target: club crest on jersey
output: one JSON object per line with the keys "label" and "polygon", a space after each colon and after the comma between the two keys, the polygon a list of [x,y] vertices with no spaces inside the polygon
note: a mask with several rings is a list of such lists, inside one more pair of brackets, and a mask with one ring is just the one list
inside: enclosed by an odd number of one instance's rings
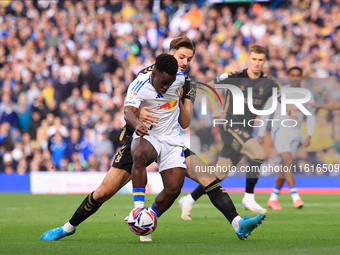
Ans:
{"label": "club crest on jersey", "polygon": [[138,94],[137,92],[130,92],[129,95],[129,100],[131,100],[135,98]]}
{"label": "club crest on jersey", "polygon": [[175,92],[178,96],[180,95],[181,91],[181,87],[178,87]]}
{"label": "club crest on jersey", "polygon": [[162,109],[171,111],[177,106],[177,102],[179,101],[172,99],[170,101],[160,106],[159,107],[157,110],[161,110]]}

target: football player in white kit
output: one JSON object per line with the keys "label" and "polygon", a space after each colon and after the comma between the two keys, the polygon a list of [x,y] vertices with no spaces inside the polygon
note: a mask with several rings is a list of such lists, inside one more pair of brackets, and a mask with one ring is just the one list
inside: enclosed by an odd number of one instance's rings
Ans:
{"label": "football player in white kit", "polygon": [[[287,182],[293,202],[294,208],[302,208],[304,204],[297,191],[294,177],[293,168],[294,161],[298,147],[302,143],[307,148],[310,144],[311,136],[313,135],[315,123],[315,110],[310,106],[305,107],[312,115],[306,116],[307,126],[307,131],[308,135],[304,142],[302,139],[300,130],[304,115],[301,111],[297,110],[296,111],[298,118],[296,127],[285,127],[281,125],[282,121],[287,117],[280,114],[280,105],[278,105],[273,119],[278,119],[281,121],[273,121],[273,126],[271,130],[271,136],[276,149],[281,158],[281,166],[280,171],[277,176],[275,186],[267,203],[268,207],[274,210],[281,210],[282,208],[278,200],[280,193],[280,191],[285,181]],[[282,87],[300,87],[300,84],[302,76],[302,69],[296,66],[288,69],[288,76],[291,84]],[[263,125],[260,129],[258,134],[260,143],[263,143],[263,139],[267,125]],[[265,124],[268,116],[263,115],[261,118]],[[265,107],[272,105],[271,99],[269,99]],[[312,95],[310,102],[314,104],[314,98]]]}
{"label": "football player in white kit", "polygon": [[[184,74],[178,70],[177,60],[172,55],[166,54],[162,54],[157,57],[153,71],[145,74],[140,74],[129,87],[124,110],[126,123],[135,128],[131,148],[131,154],[133,158],[132,173],[133,195],[135,208],[144,207],[145,189],[147,182],[146,166],[157,158],[160,173],[165,187],[157,197],[152,207],[157,216],[159,216],[168,209],[179,195],[185,178],[186,166],[182,141],[178,124],[179,112],[178,102],[181,89],[184,84],[185,80]],[[150,126],[148,130],[136,117],[135,113],[139,108],[145,106],[154,108],[148,112],[158,117],[158,122],[157,126]]]}

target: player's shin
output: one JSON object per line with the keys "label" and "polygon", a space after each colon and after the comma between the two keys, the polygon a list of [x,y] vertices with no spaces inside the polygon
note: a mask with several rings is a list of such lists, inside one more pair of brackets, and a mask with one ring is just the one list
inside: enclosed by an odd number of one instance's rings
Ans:
{"label": "player's shin", "polygon": [[76,227],[99,209],[103,203],[100,203],[94,200],[93,196],[93,192],[87,196],[82,203],[78,208],[72,217],[69,221],[70,225],[65,224],[65,228],[69,228],[64,230],[68,232],[72,232],[74,230],[70,229],[71,226]]}
{"label": "player's shin", "polygon": [[249,194],[254,194],[254,188],[258,180],[260,173],[260,168],[264,160],[262,159],[252,159],[249,166],[247,173],[246,188],[246,193]]}
{"label": "player's shin", "polygon": [[235,207],[231,199],[228,194],[221,186],[217,180],[216,180],[212,182],[212,183],[205,187],[205,190],[210,199],[213,204],[218,210],[222,212],[222,213],[233,226],[236,231],[239,227],[235,225],[238,221],[240,218],[239,219],[234,221],[235,224],[233,224],[233,221],[237,216],[240,217],[237,212]]}

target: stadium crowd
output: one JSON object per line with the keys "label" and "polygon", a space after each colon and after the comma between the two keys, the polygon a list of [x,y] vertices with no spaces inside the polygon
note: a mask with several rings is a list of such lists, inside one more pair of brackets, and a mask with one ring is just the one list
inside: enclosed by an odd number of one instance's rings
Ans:
{"label": "stadium crowd", "polygon": [[[186,35],[195,43],[196,53],[187,72],[192,79],[213,78],[219,74],[247,67],[246,57],[249,47],[255,43],[268,48],[268,60],[263,71],[273,77],[285,78],[290,67],[297,65],[303,69],[307,87],[312,90],[317,102],[340,101],[340,0],[300,0],[285,1],[277,6],[253,4],[247,9],[243,7],[233,8],[226,4],[211,4],[205,1],[138,0],[134,1],[101,0],[95,1],[30,1],[7,0],[0,3],[0,170],[9,174],[15,172],[22,174],[26,172],[41,171],[107,171],[110,167],[112,157],[120,146],[119,139],[120,129],[124,122],[123,106],[127,87],[141,69],[152,64],[158,54],[167,52],[171,40],[179,36]],[[310,163],[326,162],[330,164],[340,164],[340,111],[329,112],[320,108],[317,112],[318,121],[311,147],[300,149],[297,160],[301,163]],[[205,120],[199,117],[200,103],[196,103],[197,120],[192,123],[190,140],[200,145],[198,152],[207,163],[218,151],[221,143],[217,129],[207,126]],[[277,160],[268,134],[265,144],[269,162]],[[183,131],[183,137],[187,136],[187,131]]]}

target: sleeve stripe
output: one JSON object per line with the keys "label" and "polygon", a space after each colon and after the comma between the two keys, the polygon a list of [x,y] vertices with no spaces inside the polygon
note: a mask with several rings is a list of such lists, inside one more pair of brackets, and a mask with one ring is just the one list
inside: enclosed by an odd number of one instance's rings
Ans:
{"label": "sleeve stripe", "polygon": [[178,70],[177,75],[179,75],[186,76],[182,73],[184,72],[179,71]]}
{"label": "sleeve stripe", "polygon": [[138,81],[133,87],[131,91],[135,91],[139,85],[141,81]]}
{"label": "sleeve stripe", "polygon": [[139,86],[138,90],[135,92],[139,92],[139,90],[143,87],[146,82],[150,80],[149,77],[148,79],[144,81],[141,85],[142,86]]}

